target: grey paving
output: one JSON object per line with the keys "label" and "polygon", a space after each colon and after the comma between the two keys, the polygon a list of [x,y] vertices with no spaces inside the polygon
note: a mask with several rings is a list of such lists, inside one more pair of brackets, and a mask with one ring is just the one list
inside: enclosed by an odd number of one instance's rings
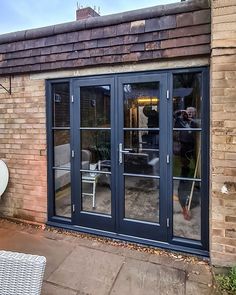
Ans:
{"label": "grey paving", "polygon": [[127,259],[122,269],[117,278],[111,293],[115,295],[122,294],[131,294],[140,295],[147,294],[151,295],[162,294],[168,294],[185,295],[185,271],[179,271],[167,268],[160,265],[133,259]]}
{"label": "grey paving", "polygon": [[50,295],[54,294],[59,295],[77,295],[77,291],[66,288],[46,282],[44,282],[42,290],[42,295]]}
{"label": "grey paving", "polygon": [[210,268],[206,262],[197,260],[190,257],[161,251],[156,251],[156,253],[149,253],[148,248],[142,248],[134,249],[126,244],[111,242],[84,235],[75,235],[45,230],[38,228],[11,223],[0,219],[0,249],[22,252],[46,256],[47,260],[46,270],[43,284],[42,295],[127,295],[173,295],[182,295],[215,294],[214,288],[212,288],[212,277]]}
{"label": "grey paving", "polygon": [[103,294],[109,294],[110,290],[115,279],[121,267],[124,262],[124,257],[114,254],[87,248],[83,247],[77,247],[66,259],[53,274],[49,277],[48,281],[52,282],[56,284],[60,285],[84,292],[86,294],[96,295]]}
{"label": "grey paving", "polygon": [[47,260],[47,265],[45,275],[46,280],[50,274],[55,271],[58,267],[64,260],[69,254],[76,245],[65,243],[62,241],[59,243],[58,241],[45,238],[39,233],[33,235],[28,233],[14,231],[11,236],[8,235],[6,239],[2,235],[0,241],[0,249],[8,250],[26,253],[45,256]]}

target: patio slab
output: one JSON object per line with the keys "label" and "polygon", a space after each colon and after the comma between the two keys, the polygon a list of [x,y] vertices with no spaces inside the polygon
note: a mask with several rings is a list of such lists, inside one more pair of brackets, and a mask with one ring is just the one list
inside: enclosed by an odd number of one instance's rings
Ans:
{"label": "patio slab", "polygon": [[73,233],[59,232],[55,229],[45,230],[36,227],[9,222],[0,218],[0,249],[40,255],[46,256],[47,260],[42,295],[105,295],[116,294],[129,295],[158,294],[167,295],[215,294],[215,290],[212,286],[212,276],[210,267],[206,262],[192,257],[165,251],[153,250],[147,247],[136,246],[91,236]]}
{"label": "patio slab", "polygon": [[166,294],[185,295],[185,272],[176,270],[147,262],[131,259],[127,259],[122,268],[122,270],[119,274],[113,288],[112,289],[111,294],[130,294],[141,295],[146,294],[153,295],[160,294],[164,295]]}
{"label": "patio slab", "polygon": [[46,282],[44,282],[42,289],[42,295],[54,295],[52,294],[61,295],[76,295],[78,294],[77,291],[66,288],[56,285]]}
{"label": "patio slab", "polygon": [[47,279],[51,273],[57,269],[58,267],[70,253],[74,249],[75,245],[63,242],[59,243],[55,240],[51,240],[43,237],[40,231],[33,235],[28,233],[13,231],[12,235],[8,235],[5,237],[1,234],[0,245],[0,249],[6,250],[26,253],[45,256],[47,260],[47,265],[45,273],[45,279]]}
{"label": "patio slab", "polygon": [[121,267],[124,262],[124,257],[114,254],[102,251],[94,250],[79,246],[71,253],[53,274],[49,277],[48,281],[65,287],[69,287],[75,290],[79,290],[86,294],[97,295],[109,294],[110,290],[115,279]]}

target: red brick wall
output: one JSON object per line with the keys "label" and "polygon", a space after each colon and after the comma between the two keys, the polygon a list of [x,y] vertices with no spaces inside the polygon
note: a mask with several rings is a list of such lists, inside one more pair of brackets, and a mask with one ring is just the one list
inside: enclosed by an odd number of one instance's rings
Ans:
{"label": "red brick wall", "polygon": [[[34,80],[30,80],[28,75],[12,77],[12,94],[11,96],[2,89],[0,89],[0,158],[6,162],[9,168],[10,174],[10,179],[8,187],[0,202],[0,214],[3,215],[35,221],[42,222],[46,221],[47,190],[46,167],[46,146],[45,103],[45,90],[44,81]],[[0,78],[0,83],[8,88],[8,78]]]}
{"label": "red brick wall", "polygon": [[236,0],[212,0],[212,35],[211,84],[211,183],[211,229],[210,233],[211,247],[211,260],[214,265],[229,266],[236,265],[236,87]]}

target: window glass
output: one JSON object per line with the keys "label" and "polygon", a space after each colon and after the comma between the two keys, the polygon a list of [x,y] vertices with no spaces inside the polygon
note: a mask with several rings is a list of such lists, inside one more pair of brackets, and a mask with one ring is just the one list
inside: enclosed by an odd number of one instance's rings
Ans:
{"label": "window glass", "polygon": [[90,86],[86,87],[80,87],[80,103],[81,123],[81,127],[106,127],[104,128],[110,127],[110,86]]}
{"label": "window glass", "polygon": [[202,77],[201,73],[182,73],[180,74],[175,74],[173,80],[173,175],[175,178],[173,181],[173,230],[174,236],[198,240],[201,239],[201,159],[201,125],[202,81]]}
{"label": "window glass", "polygon": [[53,127],[70,127],[70,98],[69,83],[54,83],[56,84],[52,84],[52,88],[53,110]]}

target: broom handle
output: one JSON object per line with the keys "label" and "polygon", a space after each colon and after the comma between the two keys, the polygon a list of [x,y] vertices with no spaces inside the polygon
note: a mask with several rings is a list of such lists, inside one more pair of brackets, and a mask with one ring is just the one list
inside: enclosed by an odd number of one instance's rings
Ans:
{"label": "broom handle", "polygon": [[[195,183],[195,179],[192,184],[190,195],[189,201],[188,204],[188,211],[190,211],[191,204],[193,195],[194,187]],[[196,164],[196,165],[194,173],[194,178],[196,178],[197,171],[200,157],[200,147],[198,153]]]}

